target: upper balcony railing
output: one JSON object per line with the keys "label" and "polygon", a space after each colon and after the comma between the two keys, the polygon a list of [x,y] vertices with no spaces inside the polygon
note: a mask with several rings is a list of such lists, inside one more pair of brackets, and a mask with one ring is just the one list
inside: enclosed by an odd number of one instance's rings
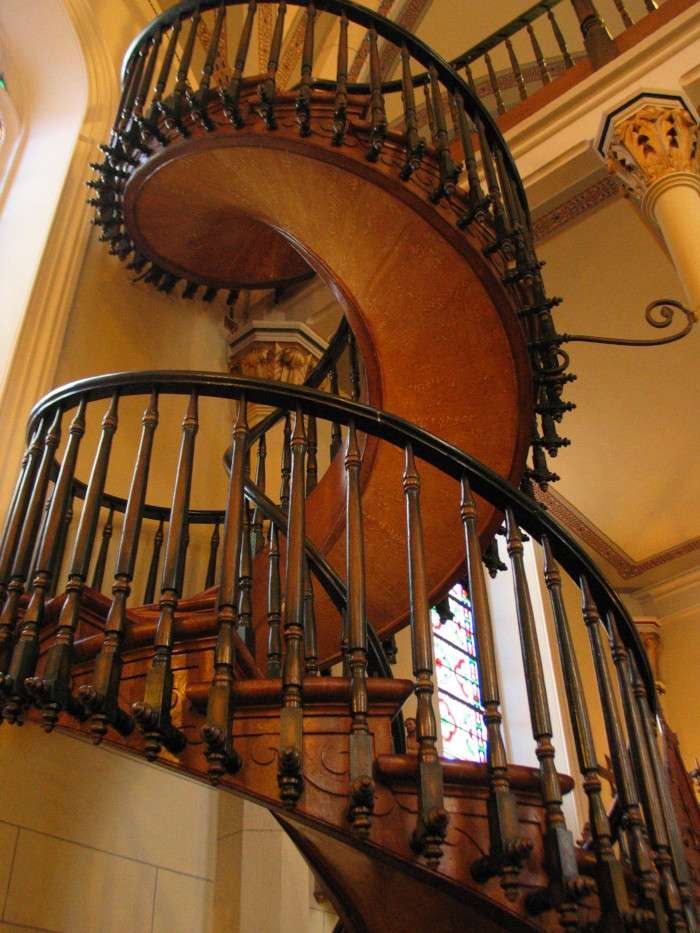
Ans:
{"label": "upper balcony railing", "polygon": [[[511,296],[528,348],[533,375],[535,407],[532,428],[532,461],[527,476],[543,485],[556,478],[545,460],[568,442],[558,434],[558,423],[572,406],[561,397],[570,378],[551,313],[558,301],[547,297],[534,247],[530,216],[520,176],[493,116],[456,70],[416,37],[389,20],[357,4],[340,0],[265,0],[185,1],[156,18],[131,45],[123,66],[123,94],[103,163],[93,165],[100,175],[91,182],[96,219],[112,252],[163,292],[172,292],[180,277],[139,252],[125,218],[124,203],[131,176],[153,155],[195,134],[243,132],[261,125],[273,133],[295,118],[300,136],[338,152],[362,150],[367,161],[411,188],[418,197],[434,205],[478,248]],[[297,86],[288,90],[280,75],[288,6],[302,7],[302,45]],[[369,83],[363,87],[349,83],[349,31],[367,30]],[[273,26],[266,68],[261,74],[250,65],[251,40],[263,8],[272,13]],[[315,75],[317,22],[321,12],[337,19],[337,38],[324,67],[334,76]],[[380,59],[380,38],[400,61],[400,80],[383,83]],[[209,301],[220,286],[186,280],[183,297],[190,297],[204,284],[204,298]],[[208,46],[204,58],[198,40],[207,13]],[[227,23],[227,45],[222,53],[221,37]],[[246,6],[231,27],[235,7]],[[427,113],[428,133],[419,124]],[[418,99],[420,90],[426,97],[422,106]]]}

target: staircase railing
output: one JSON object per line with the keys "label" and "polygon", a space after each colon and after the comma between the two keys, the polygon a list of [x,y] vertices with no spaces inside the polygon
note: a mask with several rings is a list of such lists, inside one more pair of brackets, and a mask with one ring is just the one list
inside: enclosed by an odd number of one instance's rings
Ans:
{"label": "staircase railing", "polygon": [[[527,477],[543,485],[557,478],[545,461],[569,441],[559,436],[558,423],[573,406],[562,399],[563,386],[574,377],[568,374],[551,313],[559,300],[547,298],[535,251],[529,212],[521,180],[493,117],[461,76],[419,39],[389,20],[354,3],[337,0],[290,0],[289,6],[304,7],[304,41],[298,89],[288,92],[277,83],[287,4],[273,0],[247,3],[234,61],[226,61],[227,79],[213,69],[229,7],[246,5],[244,0],[187,1],[174,6],[152,22],[133,43],[124,61],[122,98],[109,143],[102,147],[105,159],[93,165],[99,175],[93,180],[95,220],[112,252],[163,292],[172,292],[182,276],[142,254],[133,239],[123,209],[130,178],[152,155],[195,134],[244,131],[261,122],[271,133],[278,129],[277,112],[292,103],[300,136],[337,149],[362,146],[368,163],[377,163],[445,214],[481,252],[510,293],[527,340],[534,382],[532,461]],[[336,75],[328,92],[314,87],[314,42],[317,14],[323,12],[339,18]],[[348,30],[350,22],[368,30],[370,80],[364,98],[353,96],[348,77]],[[267,69],[263,76],[249,70],[252,29],[262,7],[273,7],[275,21]],[[214,28],[198,81],[193,78],[193,55],[202,16],[207,10],[216,12]],[[401,81],[383,83],[379,58],[379,39],[396,52],[401,63]],[[190,298],[202,287],[204,300],[214,300],[217,284],[186,280],[182,296]],[[425,139],[418,122],[417,84],[422,85],[430,133]],[[461,158],[457,161],[450,145],[456,139]]]}
{"label": "staircase railing", "polygon": [[[233,447],[216,582],[215,620],[211,624],[216,643],[206,720],[201,730],[208,769],[213,780],[244,766],[233,743],[236,627],[250,624],[250,615],[241,609],[244,573],[239,574],[250,521],[246,517],[247,403],[268,404],[293,414],[283,596],[275,621],[281,627],[278,781],[281,802],[293,807],[304,790],[304,685],[316,673],[308,668],[310,634],[306,562],[314,563],[313,551],[306,547],[305,505],[308,418],[345,426],[346,625],[336,629],[336,655],[343,657],[351,694],[349,702],[350,823],[362,837],[371,836],[376,773],[368,724],[368,624],[364,588],[375,567],[365,566],[361,472],[365,436],[403,452],[403,474],[396,476],[397,495],[404,494],[407,590],[395,595],[409,606],[417,712],[415,770],[419,803],[412,845],[432,867],[440,863],[449,817],[445,808],[443,776],[452,769],[437,756],[437,726],[431,698],[435,691],[426,559],[432,540],[424,540],[420,471],[428,467],[453,486],[455,513],[462,515],[468,582],[478,641],[484,717],[488,737],[489,851],[472,866],[473,877],[482,884],[497,875],[509,896],[516,896],[531,844],[521,836],[503,737],[496,646],[499,626],[492,621],[482,568],[478,496],[504,512],[524,674],[545,819],[547,889],[526,892],[526,905],[531,914],[555,908],[564,926],[575,926],[581,900],[591,893],[591,878],[580,873],[572,833],[566,828],[547,692],[529,579],[524,562],[522,530],[541,543],[569,709],[569,721],[588,803],[593,852],[602,914],[626,924],[630,917],[655,929],[685,929],[692,921],[692,895],[655,736],[655,685],[642,647],[624,606],[589,557],[547,511],[470,456],[398,417],[347,399],[309,388],[247,380],[213,373],[129,372],[82,380],[49,393],[31,412],[27,450],[4,536],[0,565],[5,596],[0,616],[0,690],[4,717],[12,723],[36,707],[52,721],[63,715],[128,734],[137,726],[144,754],[154,759],[164,747],[174,756],[184,752],[188,737],[171,720],[174,651],[186,636],[179,610],[200,400],[234,400]],[[130,626],[127,607],[161,396],[178,396],[185,410],[162,566],[157,618],[143,697],[130,710],[119,706],[121,670]],[[117,425],[117,407],[125,397],[143,397],[145,412],[114,568],[114,584],[104,634],[89,682],[75,695],[70,682],[88,564]],[[68,568],[58,585],[64,596],[57,625],[46,633],[48,594],[88,412],[96,403],[107,401]],[[588,705],[600,705],[622,814],[620,841],[615,845],[601,796],[598,757]],[[48,494],[62,424],[72,412],[32,577],[28,576],[32,546]],[[589,639],[598,690],[583,684],[571,626],[585,626]],[[576,620],[564,597],[561,572],[580,590],[581,616]],[[277,510],[249,483],[247,493],[257,505],[265,505],[275,526],[284,524]],[[612,651],[617,688],[614,685],[607,652]],[[275,535],[267,554],[274,567]]]}

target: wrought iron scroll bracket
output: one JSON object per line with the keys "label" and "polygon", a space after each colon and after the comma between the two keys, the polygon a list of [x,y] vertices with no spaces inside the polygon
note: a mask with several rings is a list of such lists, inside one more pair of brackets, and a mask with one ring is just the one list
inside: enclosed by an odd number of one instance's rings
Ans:
{"label": "wrought iron scroll bracket", "polygon": [[[619,346],[644,347],[653,347],[672,343],[686,337],[692,330],[698,319],[696,313],[679,302],[671,299],[660,299],[649,304],[645,310],[645,319],[650,326],[659,329],[669,328],[674,319],[676,310],[680,311],[686,318],[686,325],[682,330],[675,334],[654,339],[613,338],[574,334],[562,334],[559,338],[559,343],[584,342]],[[654,316],[658,308],[658,316]]]}

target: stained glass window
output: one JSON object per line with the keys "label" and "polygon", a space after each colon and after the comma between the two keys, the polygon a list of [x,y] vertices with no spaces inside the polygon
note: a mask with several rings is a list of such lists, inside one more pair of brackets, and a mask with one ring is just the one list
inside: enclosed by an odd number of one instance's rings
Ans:
{"label": "stained glass window", "polygon": [[481,703],[481,693],[477,660],[477,651],[470,600],[466,588],[456,583],[439,609],[433,608],[431,615],[443,750],[444,757],[486,762],[487,743]]}

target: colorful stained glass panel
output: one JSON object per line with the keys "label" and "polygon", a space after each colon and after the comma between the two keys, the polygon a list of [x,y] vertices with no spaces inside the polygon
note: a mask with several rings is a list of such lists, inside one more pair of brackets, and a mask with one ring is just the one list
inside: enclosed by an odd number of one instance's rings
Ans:
{"label": "colorful stained glass panel", "polygon": [[470,603],[467,592],[459,583],[450,591],[448,602],[450,614],[442,616],[434,609],[431,614],[434,637],[435,664],[440,714],[443,753],[446,757],[478,761],[485,761],[487,752],[486,736],[482,713],[476,642]]}

